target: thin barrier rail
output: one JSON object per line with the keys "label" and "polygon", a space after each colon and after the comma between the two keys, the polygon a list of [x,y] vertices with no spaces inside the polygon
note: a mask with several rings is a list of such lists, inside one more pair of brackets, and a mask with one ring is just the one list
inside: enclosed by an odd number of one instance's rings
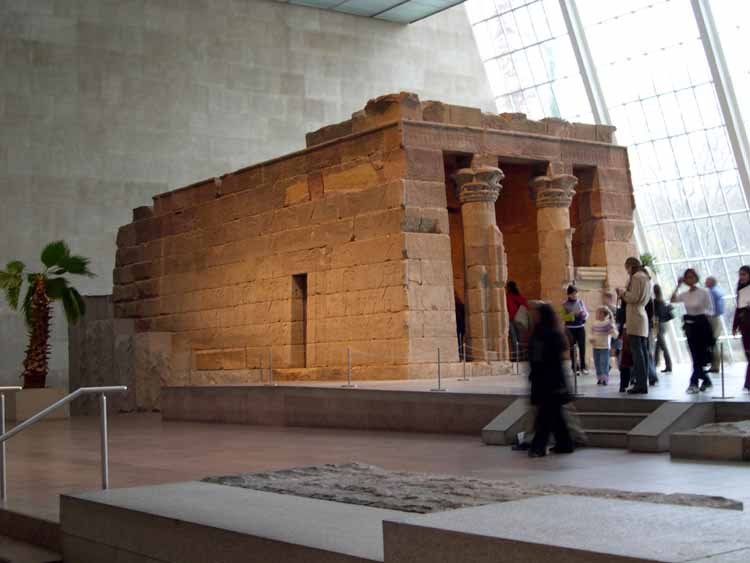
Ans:
{"label": "thin barrier rail", "polygon": [[19,391],[20,387],[14,386],[12,387],[0,387],[0,501],[5,501],[7,497],[7,479],[5,442],[22,431],[38,422],[50,413],[81,396],[89,394],[99,394],[101,430],[101,467],[102,489],[109,489],[108,440],[107,413],[107,400],[106,393],[123,392],[127,390],[127,386],[109,386],[80,388],[64,397],[18,425],[8,432],[5,431],[5,391]]}
{"label": "thin barrier rail", "polygon": [[[462,365],[462,376],[456,379],[456,381],[467,382],[470,378],[467,373],[467,369],[468,353],[474,350],[479,350],[484,351],[484,348],[476,348],[469,345],[463,337],[459,337],[459,361]],[[261,359],[260,371],[261,369],[261,384],[267,386],[276,386],[273,376],[273,359],[272,352],[269,351],[266,366]],[[352,382],[352,351],[351,347],[346,347],[346,383],[341,385],[342,388],[357,388],[357,385]],[[442,384],[442,356],[440,348],[436,348],[437,360],[437,387],[430,390],[434,392],[441,392],[446,391]],[[375,359],[380,359],[380,356],[356,349],[357,357],[361,359],[363,357]],[[519,367],[517,364],[515,373],[520,374]],[[264,374],[267,370],[267,376]]]}

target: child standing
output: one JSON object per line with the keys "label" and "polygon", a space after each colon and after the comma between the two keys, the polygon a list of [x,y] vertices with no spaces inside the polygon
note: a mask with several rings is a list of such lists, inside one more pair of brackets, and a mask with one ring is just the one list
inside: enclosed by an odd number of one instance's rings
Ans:
{"label": "child standing", "polygon": [[592,345],[598,385],[608,385],[610,366],[609,362],[611,342],[613,338],[617,338],[618,333],[611,311],[606,306],[602,306],[597,309],[596,318],[592,326],[592,332],[591,343]]}
{"label": "child standing", "polygon": [[[586,364],[586,341],[585,324],[588,317],[588,312],[583,302],[578,296],[578,291],[576,287],[572,285],[567,288],[567,299],[563,304],[561,310],[561,314],[565,324],[566,334],[569,342],[571,363],[572,372],[578,374],[580,370],[584,374],[589,374]],[[575,350],[577,347],[578,357],[576,358]]]}

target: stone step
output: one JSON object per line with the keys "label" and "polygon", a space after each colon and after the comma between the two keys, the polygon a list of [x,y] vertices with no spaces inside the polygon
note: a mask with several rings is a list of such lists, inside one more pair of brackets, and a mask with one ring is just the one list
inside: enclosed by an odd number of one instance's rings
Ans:
{"label": "stone step", "polygon": [[578,414],[585,430],[600,430],[604,429],[621,430],[631,430],[647,417],[651,413],[593,412],[583,412],[579,411]]}
{"label": "stone step", "polygon": [[58,553],[4,536],[0,535],[0,562],[7,563],[62,563],[62,558]]}
{"label": "stone step", "polygon": [[575,407],[580,412],[608,412],[629,413],[650,414],[667,401],[655,399],[646,399],[631,397],[621,397],[578,397],[575,401]]}
{"label": "stone step", "polygon": [[592,447],[611,448],[619,448],[623,449],[627,448],[627,441],[628,431],[621,430],[597,429],[595,430],[587,430],[585,431],[589,441],[588,445]]}

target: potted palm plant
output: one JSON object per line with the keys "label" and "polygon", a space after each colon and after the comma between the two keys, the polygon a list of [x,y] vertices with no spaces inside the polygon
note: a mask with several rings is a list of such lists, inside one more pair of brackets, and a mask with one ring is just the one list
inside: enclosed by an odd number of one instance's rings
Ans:
{"label": "potted palm plant", "polygon": [[[66,276],[73,275],[92,277],[95,275],[89,270],[89,259],[71,253],[70,249],[64,241],[56,241],[47,245],[41,253],[42,271],[26,273],[26,265],[20,261],[9,262],[4,270],[0,270],[0,286],[10,307],[14,310],[21,306],[28,329],[29,339],[23,363],[23,389],[36,389],[45,387],[48,373],[49,343],[52,315],[51,303],[61,300],[66,320],[73,325],[85,314],[85,302],[79,292],[71,285]],[[24,299],[20,299],[24,284],[27,286]]]}

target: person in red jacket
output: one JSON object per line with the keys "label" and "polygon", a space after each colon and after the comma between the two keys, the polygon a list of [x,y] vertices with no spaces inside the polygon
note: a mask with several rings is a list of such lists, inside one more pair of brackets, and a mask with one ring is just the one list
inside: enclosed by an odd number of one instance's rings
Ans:
{"label": "person in red jacket", "polygon": [[[515,281],[508,281],[506,284],[506,301],[509,317],[509,330],[512,345],[511,356],[515,361],[520,361],[519,354],[521,336],[521,332],[525,331],[529,328],[528,317],[528,301],[520,292]],[[524,323],[522,317],[525,317],[526,322]]]}

